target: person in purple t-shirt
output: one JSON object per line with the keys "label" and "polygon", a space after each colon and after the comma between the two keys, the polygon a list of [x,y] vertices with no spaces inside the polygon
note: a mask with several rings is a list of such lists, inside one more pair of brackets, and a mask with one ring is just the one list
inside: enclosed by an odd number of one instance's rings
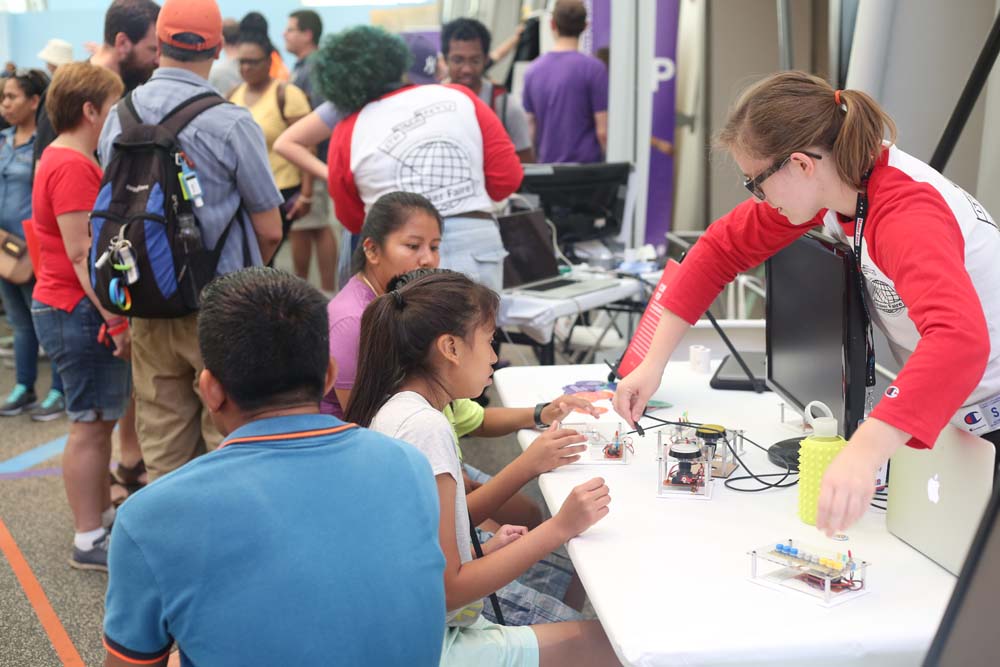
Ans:
{"label": "person in purple t-shirt", "polygon": [[533,130],[538,159],[540,163],[601,162],[606,150],[608,94],[608,72],[603,62],[578,51],[579,36],[587,26],[586,8],[580,0],[558,0],[553,11],[552,28],[555,35],[555,43],[551,51],[535,60],[526,72],[522,102]]}
{"label": "person in purple t-shirt", "polygon": [[380,197],[373,205],[367,215],[352,260],[352,277],[328,305],[330,355],[336,361],[337,373],[333,390],[324,397],[320,411],[342,418],[356,378],[362,316],[367,304],[385,292],[385,287],[392,278],[419,268],[436,268],[439,264],[442,222],[438,210],[424,197],[415,193],[393,192]]}

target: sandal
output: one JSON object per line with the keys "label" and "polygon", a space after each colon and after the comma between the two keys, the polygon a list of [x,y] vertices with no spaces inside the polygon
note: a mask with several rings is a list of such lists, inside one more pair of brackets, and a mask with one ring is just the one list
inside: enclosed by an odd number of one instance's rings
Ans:
{"label": "sandal", "polygon": [[117,508],[127,499],[130,494],[127,487],[118,481],[114,474],[115,473],[109,473],[110,479],[110,496],[112,505]]}
{"label": "sandal", "polygon": [[115,478],[116,482],[129,489],[130,493],[142,488],[146,484],[140,481],[141,476],[147,471],[144,462],[141,458],[134,466],[129,467],[119,462],[111,474]]}
{"label": "sandal", "polygon": [[[129,467],[119,463],[115,469],[110,472],[110,478],[112,489],[112,499],[113,503],[116,507],[120,505],[133,493],[146,485],[140,481],[141,476],[147,471],[144,462],[141,458],[136,465]],[[115,487],[119,487],[123,490],[118,493],[114,492]]]}

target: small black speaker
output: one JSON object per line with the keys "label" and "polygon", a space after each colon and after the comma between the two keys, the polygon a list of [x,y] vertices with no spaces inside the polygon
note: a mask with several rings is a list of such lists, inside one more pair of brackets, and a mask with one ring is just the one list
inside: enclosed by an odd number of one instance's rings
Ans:
{"label": "small black speaker", "polygon": [[797,472],[799,468],[799,451],[801,441],[805,436],[783,440],[778,442],[769,447],[767,451],[769,460],[777,466],[783,468],[787,466],[790,470]]}

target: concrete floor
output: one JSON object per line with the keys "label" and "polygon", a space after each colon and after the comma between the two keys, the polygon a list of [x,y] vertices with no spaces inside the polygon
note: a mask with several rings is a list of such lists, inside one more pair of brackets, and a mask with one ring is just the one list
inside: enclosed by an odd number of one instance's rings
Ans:
{"label": "concrete floor", "polygon": [[[72,526],[60,475],[61,456],[56,455],[33,466],[24,477],[16,473],[0,474],[0,521],[6,527],[44,595],[33,595],[36,603],[50,604],[56,618],[49,621],[47,633],[23,587],[16,577],[9,558],[0,552],[0,667],[62,667],[66,665],[97,666],[103,664],[104,650],[100,643],[106,578],[105,574],[73,570],[66,562],[71,552]],[[68,426],[65,418],[47,423],[36,423],[24,415],[0,419],[0,464],[22,453],[65,436]],[[521,452],[515,436],[488,440],[468,439],[462,442],[466,461],[488,473],[494,474]],[[0,362],[0,394],[5,396],[14,383],[12,360],[8,358]],[[502,353],[516,364],[535,363],[528,349],[505,346]],[[43,396],[48,387],[49,362],[43,361],[40,366],[38,393]],[[525,489],[544,508],[536,481]],[[0,551],[10,551],[0,528]],[[56,653],[50,633],[58,638],[54,641],[63,648],[62,657]],[[4,319],[0,324],[0,337],[10,334]],[[287,257],[282,257],[278,265],[288,267]],[[67,639],[58,639],[61,631]]]}

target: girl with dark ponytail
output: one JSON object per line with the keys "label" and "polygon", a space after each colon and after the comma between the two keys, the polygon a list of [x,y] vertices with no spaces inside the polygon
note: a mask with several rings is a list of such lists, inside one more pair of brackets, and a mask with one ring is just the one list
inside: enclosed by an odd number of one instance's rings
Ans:
{"label": "girl with dark ponytail", "polygon": [[458,273],[440,271],[415,279],[376,298],[363,313],[359,370],[346,418],[414,445],[427,457],[436,478],[441,513],[440,545],[446,559],[445,588],[448,625],[441,665],[490,664],[510,664],[510,658],[535,659],[544,664],[614,665],[617,660],[598,621],[575,621],[515,627],[495,625],[482,617],[484,597],[507,585],[550,552],[606,515],[610,496],[602,478],[595,478],[575,488],[554,517],[530,532],[522,526],[504,526],[483,547],[483,557],[472,560],[470,528],[486,519],[542,467],[550,469],[576,459],[582,437],[553,424],[548,442],[536,443],[487,483],[466,495],[453,430],[441,410],[453,400],[478,396],[490,383],[496,356],[491,345],[498,302],[496,293]]}
{"label": "girl with dark ponytail", "polygon": [[849,289],[863,282],[867,314],[885,334],[901,371],[891,387],[826,471],[822,482],[817,526],[829,535],[847,529],[865,513],[875,490],[875,473],[901,445],[931,448],[948,422],[1000,444],[1000,419],[991,419],[990,408],[1000,401],[1000,232],[988,212],[970,195],[929,166],[895,146],[896,125],[874,99],[860,90],[834,90],[824,79],[794,71],[772,75],[753,85],[739,97],[716,143],[729,151],[744,175],[744,184],[752,197],[709,226],[667,288],[664,312],[645,360],[617,386],[614,408],[633,425],[661,381],[665,364],[685,332],[736,274],[755,266],[815,227],[854,248],[861,276]]}

